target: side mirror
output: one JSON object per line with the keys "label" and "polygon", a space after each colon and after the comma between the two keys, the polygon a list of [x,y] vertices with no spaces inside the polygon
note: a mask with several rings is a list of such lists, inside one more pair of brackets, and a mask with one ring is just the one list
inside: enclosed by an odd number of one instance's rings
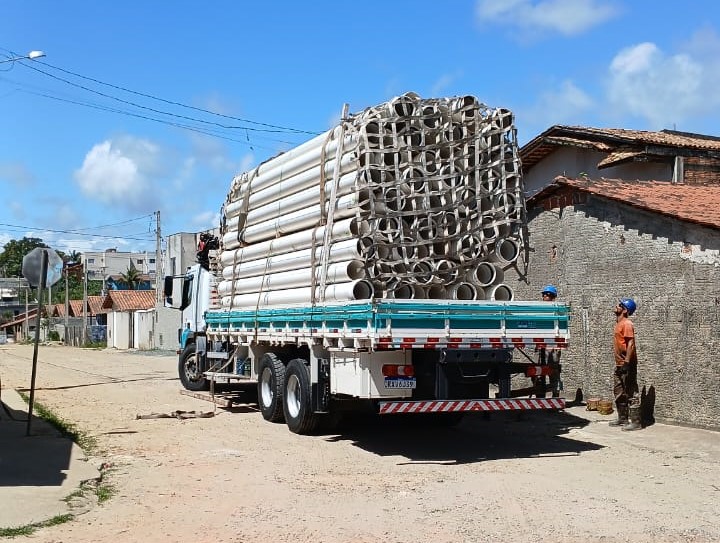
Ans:
{"label": "side mirror", "polygon": [[163,290],[163,294],[165,298],[172,299],[173,289],[173,276],[165,276],[164,279]]}

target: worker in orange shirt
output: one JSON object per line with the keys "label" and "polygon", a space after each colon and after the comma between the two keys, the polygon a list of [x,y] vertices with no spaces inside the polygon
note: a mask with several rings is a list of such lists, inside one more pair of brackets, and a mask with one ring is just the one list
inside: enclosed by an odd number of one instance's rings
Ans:
{"label": "worker in orange shirt", "polygon": [[[626,430],[635,430],[641,427],[639,417],[634,416],[629,421],[630,403],[636,396],[638,392],[637,375],[637,354],[634,324],[629,318],[636,310],[637,306],[634,300],[630,298],[623,298],[615,305],[616,324],[614,328],[614,348],[615,368],[613,378],[613,389],[618,416],[617,420],[611,421],[610,426],[619,426]],[[632,413],[639,415],[639,408]]]}

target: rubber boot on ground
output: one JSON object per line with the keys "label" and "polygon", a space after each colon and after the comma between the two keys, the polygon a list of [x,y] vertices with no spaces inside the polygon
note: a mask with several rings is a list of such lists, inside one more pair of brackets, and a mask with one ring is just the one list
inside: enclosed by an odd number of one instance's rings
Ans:
{"label": "rubber boot on ground", "polygon": [[617,404],[617,412],[618,418],[615,420],[609,422],[609,426],[617,427],[618,426],[623,427],[629,424],[628,417],[628,408],[627,404]]}
{"label": "rubber boot on ground", "polygon": [[636,405],[631,405],[629,408],[629,424],[622,427],[622,431],[631,431],[638,430],[642,428],[641,419],[641,415],[640,404]]}

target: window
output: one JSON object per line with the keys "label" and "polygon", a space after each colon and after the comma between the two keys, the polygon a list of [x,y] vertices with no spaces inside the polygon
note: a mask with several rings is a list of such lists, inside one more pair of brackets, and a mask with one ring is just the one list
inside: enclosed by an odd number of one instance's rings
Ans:
{"label": "window", "polygon": [[95,263],[95,259],[93,258],[88,258],[87,261],[88,264],[93,264]]}
{"label": "window", "polygon": [[149,264],[155,264],[155,260],[154,258],[150,258],[149,260]]}
{"label": "window", "polygon": [[143,259],[137,259],[136,263],[141,265],[142,263],[143,265]]}

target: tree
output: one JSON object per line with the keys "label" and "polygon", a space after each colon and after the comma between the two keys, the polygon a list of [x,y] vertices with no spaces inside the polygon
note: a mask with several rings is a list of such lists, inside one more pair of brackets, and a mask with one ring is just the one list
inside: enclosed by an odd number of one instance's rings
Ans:
{"label": "tree", "polygon": [[128,290],[135,290],[137,285],[141,279],[141,272],[137,270],[131,261],[130,265],[125,273],[121,274],[122,281],[128,285]]}
{"label": "tree", "polygon": [[22,276],[22,261],[24,256],[37,247],[49,247],[39,238],[29,237],[24,237],[20,240],[11,240],[5,244],[3,251],[0,255],[0,275],[6,277],[18,277]]}
{"label": "tree", "polygon": [[[83,279],[74,275],[68,275],[68,300],[82,300],[84,295],[84,290]],[[56,304],[65,302],[65,295],[64,276],[62,280],[57,286],[52,288],[52,299],[50,303]],[[95,296],[101,294],[103,281],[88,281],[87,290],[88,296]]]}
{"label": "tree", "polygon": [[66,256],[65,262],[69,264],[72,264],[79,263],[81,259],[82,255],[82,253],[80,253],[74,250],[72,250]]}

